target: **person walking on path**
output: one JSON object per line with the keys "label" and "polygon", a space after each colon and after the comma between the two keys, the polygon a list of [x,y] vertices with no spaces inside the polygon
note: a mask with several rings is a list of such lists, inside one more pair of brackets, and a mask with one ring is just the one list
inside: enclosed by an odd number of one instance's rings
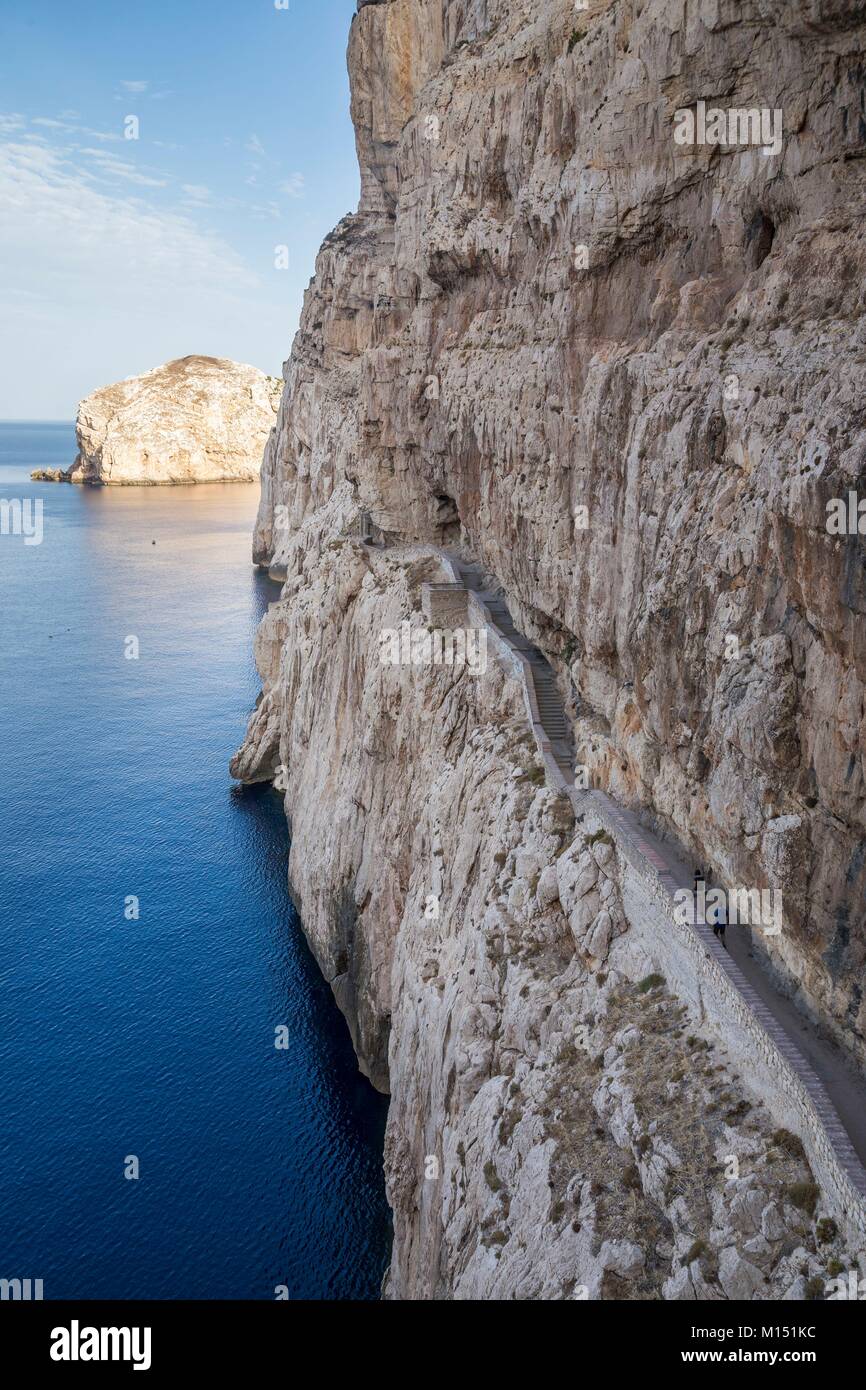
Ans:
{"label": "person walking on path", "polygon": [[728,950],[725,938],[725,933],[728,922],[728,914],[724,891],[717,888],[719,900],[711,907],[713,931],[714,935],[725,949]]}

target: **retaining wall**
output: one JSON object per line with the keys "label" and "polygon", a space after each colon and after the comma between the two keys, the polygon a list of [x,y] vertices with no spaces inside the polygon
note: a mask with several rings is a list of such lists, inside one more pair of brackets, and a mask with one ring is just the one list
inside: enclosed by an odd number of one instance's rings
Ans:
{"label": "retaining wall", "polygon": [[450,583],[437,584],[423,583],[421,592],[422,610],[428,621],[436,627],[451,628],[466,626],[468,619],[468,592],[462,584]]}

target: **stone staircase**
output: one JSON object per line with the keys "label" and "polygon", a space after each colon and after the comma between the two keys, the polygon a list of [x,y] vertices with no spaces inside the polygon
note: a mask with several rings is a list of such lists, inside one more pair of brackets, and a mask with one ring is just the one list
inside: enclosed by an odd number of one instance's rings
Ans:
{"label": "stone staircase", "polygon": [[515,627],[500,588],[485,587],[485,577],[480,567],[453,556],[452,561],[466,587],[477,595],[485,605],[495,626],[515,650],[519,651],[530,665],[542,727],[550,741],[552,754],[566,782],[574,782],[574,746],[571,728],[566,716],[562,697],[558,688],[554,671],[546,659]]}

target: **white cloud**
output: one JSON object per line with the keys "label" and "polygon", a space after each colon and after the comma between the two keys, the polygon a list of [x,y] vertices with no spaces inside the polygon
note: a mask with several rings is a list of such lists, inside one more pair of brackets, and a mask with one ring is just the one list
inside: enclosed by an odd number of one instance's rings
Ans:
{"label": "white cloud", "polygon": [[119,141],[124,138],[120,133],[112,132],[104,132],[95,130],[85,127],[76,127],[76,131],[89,138],[104,142],[108,142]]}
{"label": "white cloud", "polygon": [[288,196],[295,199],[304,197],[305,191],[305,183],[304,174],[297,172],[293,172],[290,177],[279,185],[279,191]]}
{"label": "white cloud", "polygon": [[[0,224],[0,262],[15,266],[19,288],[39,296],[47,305],[91,300],[96,294],[150,308],[198,290],[216,296],[256,290],[259,280],[233,250],[216,235],[203,232],[184,214],[156,209],[138,198],[99,188],[60,154],[42,145],[18,143],[0,144],[0,202],[6,214]],[[102,159],[96,166],[127,180],[139,172],[96,150]]]}
{"label": "white cloud", "polygon": [[247,142],[245,147],[247,151],[258,156],[265,156],[265,151],[263,145],[256,134],[252,134]]}
{"label": "white cloud", "polygon": [[127,92],[134,94],[142,94],[147,92],[150,85],[149,81],[144,80],[122,80],[119,85]]}
{"label": "white cloud", "polygon": [[182,187],[183,192],[186,196],[186,201],[194,205],[204,206],[211,203],[211,193],[209,188],[204,185],[192,184],[183,184]]}
{"label": "white cloud", "polygon": [[264,203],[245,203],[244,206],[245,211],[249,217],[256,221],[271,220],[275,220],[279,219],[281,215],[281,211],[278,205],[272,202]]}
{"label": "white cloud", "polygon": [[[119,141],[122,137],[120,133],[100,131],[83,126],[68,118],[76,113],[64,113],[61,118],[35,117],[29,122],[30,125],[51,131],[58,131],[68,135],[82,135],[101,142]],[[0,117],[0,136],[24,130],[28,123],[24,117],[17,116],[8,118]]]}
{"label": "white cloud", "polygon": [[46,172],[57,164],[57,156],[46,145],[37,143],[19,144],[11,143],[4,147],[0,147],[0,169],[2,169],[3,156],[8,150],[10,159],[19,170],[37,174]]}
{"label": "white cloud", "polygon": [[[77,131],[70,135],[45,121],[38,128],[15,113],[0,115],[0,263],[15,272],[0,278],[0,321],[8,326],[0,341],[0,417],[69,418],[78,400],[99,385],[144,370],[170,358],[197,352],[251,362],[272,370],[284,356],[287,328],[300,303],[301,290],[289,285],[293,308],[286,310],[284,278],[273,272],[273,233],[264,232],[265,220],[277,215],[275,206],[222,197],[202,183],[175,181],[138,160],[139,151],[112,150],[94,132],[89,143]],[[263,225],[260,237],[251,237],[250,264],[217,231],[200,225],[200,218],[244,211],[249,225]]]}
{"label": "white cloud", "polygon": [[103,176],[118,178],[141,187],[166,187],[168,182],[164,177],[159,176],[157,171],[144,169],[140,170],[133,165],[105,151],[85,147],[79,150],[79,154],[90,158]]}

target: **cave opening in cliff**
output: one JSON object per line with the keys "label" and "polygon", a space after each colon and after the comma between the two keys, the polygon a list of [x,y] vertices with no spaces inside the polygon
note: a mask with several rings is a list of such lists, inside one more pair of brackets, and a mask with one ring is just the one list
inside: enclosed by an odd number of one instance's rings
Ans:
{"label": "cave opening in cliff", "polygon": [[455,500],[446,494],[442,493],[435,496],[436,513],[435,518],[435,526],[439,543],[443,545],[453,545],[459,543],[461,535],[461,521],[459,511]]}
{"label": "cave opening in cliff", "polygon": [[766,213],[759,209],[754,214],[746,230],[746,252],[747,260],[751,269],[758,269],[772,250],[776,229],[774,222]]}

